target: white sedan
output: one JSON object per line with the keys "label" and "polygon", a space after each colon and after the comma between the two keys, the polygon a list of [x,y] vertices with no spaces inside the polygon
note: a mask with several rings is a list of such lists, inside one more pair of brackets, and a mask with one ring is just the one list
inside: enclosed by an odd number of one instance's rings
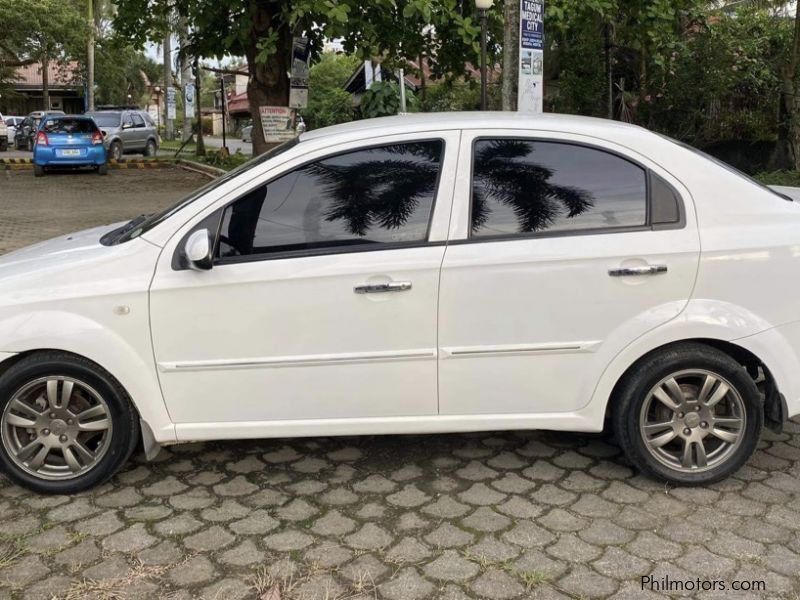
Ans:
{"label": "white sedan", "polygon": [[452,113],[367,120],[305,134],[217,180],[162,213],[41,243],[0,258],[0,462],[12,480],[40,492],[75,492],[100,483],[118,470],[141,440],[149,457],[161,446],[190,440],[543,429],[595,432],[611,427],[630,460],[646,474],[680,484],[707,484],[739,470],[754,451],[764,424],[779,429],[800,407],[800,205],[697,152],[638,127],[580,117]]}

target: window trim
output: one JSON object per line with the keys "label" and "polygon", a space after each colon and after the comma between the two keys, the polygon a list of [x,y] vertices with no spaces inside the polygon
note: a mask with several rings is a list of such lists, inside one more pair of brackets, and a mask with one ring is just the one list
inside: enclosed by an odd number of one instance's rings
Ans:
{"label": "window trim", "polygon": [[[340,254],[355,254],[355,253],[442,246],[447,245],[446,241],[433,242],[429,240],[435,212],[437,207],[444,164],[448,146],[445,138],[433,136],[393,143],[380,142],[347,150],[343,150],[314,159],[310,159],[279,173],[265,181],[249,189],[213,212],[219,212],[220,216],[216,231],[214,234],[213,267],[244,263],[302,258]],[[367,244],[357,244],[314,249],[289,251],[218,258],[217,253],[225,211],[234,203],[257,188],[267,186],[280,178],[314,163],[352,153],[395,145],[404,145],[440,141],[442,148],[431,208],[424,239],[415,241]],[[175,251],[182,254],[183,239]],[[191,235],[201,224],[197,224],[187,235]]]}
{"label": "window trim", "polygon": [[[448,241],[450,245],[460,245],[470,243],[481,243],[564,237],[578,237],[590,235],[601,235],[682,229],[686,227],[686,215],[683,195],[664,177],[658,174],[674,191],[678,200],[679,219],[676,223],[652,224],[652,186],[651,177],[653,170],[620,152],[589,143],[561,139],[554,137],[539,137],[508,135],[481,135],[473,138],[471,144],[467,231],[467,238]],[[476,146],[479,141],[509,140],[533,142],[554,143],[598,151],[621,159],[643,170],[645,175],[646,192],[645,221],[644,225],[607,227],[588,229],[569,229],[554,231],[533,232],[474,237],[472,230],[472,218]]]}

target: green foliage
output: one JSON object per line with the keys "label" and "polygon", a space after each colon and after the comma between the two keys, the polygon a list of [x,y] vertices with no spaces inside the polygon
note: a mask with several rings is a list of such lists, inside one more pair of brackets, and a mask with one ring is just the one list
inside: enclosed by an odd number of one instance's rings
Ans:
{"label": "green foliage", "polygon": [[146,81],[155,82],[161,77],[161,67],[139,50],[128,44],[117,36],[97,39],[95,51],[95,79],[96,91],[95,100],[97,105],[127,103],[127,94],[131,94],[132,102],[141,104],[146,94]]}
{"label": "green foliage", "polygon": [[[374,82],[370,89],[363,94],[361,100],[361,113],[364,118],[372,118],[395,115],[400,112],[400,91],[398,83],[391,81]],[[417,107],[417,103],[415,95],[408,89],[406,91],[406,98],[407,110],[412,113]]]}
{"label": "green foliage", "polygon": [[793,171],[785,171],[763,172],[756,174],[755,177],[758,181],[765,185],[777,185],[793,187],[800,187],[800,171],[795,170]]}
{"label": "green foliage", "polygon": [[3,25],[3,34],[0,43],[0,58],[4,55],[11,55],[17,58],[27,58],[42,62],[55,62],[64,63],[70,59],[85,55],[85,46],[89,30],[85,15],[85,4],[77,0],[0,0],[0,21]]}
{"label": "green foliage", "polygon": [[434,84],[427,89],[424,110],[432,112],[465,111],[479,110],[480,106],[480,87],[477,82],[448,79]]}
{"label": "green foliage", "polygon": [[208,151],[202,159],[204,163],[224,170],[231,170],[247,162],[251,157],[243,154],[238,150],[233,154],[226,154],[220,151]]}
{"label": "green foliage", "polygon": [[328,52],[320,55],[319,60],[310,68],[309,99],[307,108],[303,109],[300,113],[309,129],[316,129],[350,121],[353,119],[352,97],[343,89],[343,85],[357,68],[360,63],[358,57]]}

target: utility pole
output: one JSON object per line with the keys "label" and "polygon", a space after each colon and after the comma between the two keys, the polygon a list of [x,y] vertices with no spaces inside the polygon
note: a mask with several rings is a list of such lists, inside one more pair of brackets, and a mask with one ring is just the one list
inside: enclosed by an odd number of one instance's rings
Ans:
{"label": "utility pole", "polygon": [[[167,31],[164,38],[163,48],[164,74],[165,93],[169,99],[169,90],[173,87],[172,68],[171,43],[171,33],[168,21],[167,26]],[[173,125],[173,120],[169,116],[169,108],[167,107],[165,118],[165,138],[168,140],[174,140]]]}
{"label": "utility pole", "polygon": [[93,4],[93,0],[88,0],[88,8],[89,36],[87,48],[87,111],[95,111],[94,88],[94,70],[95,48],[95,28]]}

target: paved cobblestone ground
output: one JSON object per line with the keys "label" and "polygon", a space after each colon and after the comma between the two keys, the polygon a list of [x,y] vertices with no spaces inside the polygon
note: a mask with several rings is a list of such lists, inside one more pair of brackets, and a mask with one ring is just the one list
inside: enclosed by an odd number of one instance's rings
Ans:
{"label": "paved cobblestone ground", "polygon": [[[679,580],[764,581],[765,593],[734,594],[730,592],[672,594],[702,598],[800,598],[800,424],[791,423],[784,435],[765,434],[749,466],[725,482],[703,488],[670,488],[638,475],[621,458],[618,448],[605,436],[537,432],[439,436],[400,436],[191,444],[165,449],[153,464],[137,456],[119,476],[93,492],[72,497],[33,495],[0,478],[0,598],[264,598],[348,598],[397,600],[479,598],[662,598],[640,589],[641,576]],[[0,232],[0,244],[13,245],[17,242]],[[65,194],[46,191],[51,203]],[[164,172],[152,171],[136,175],[157,178]],[[94,207],[89,202],[85,219],[93,219]]]}

